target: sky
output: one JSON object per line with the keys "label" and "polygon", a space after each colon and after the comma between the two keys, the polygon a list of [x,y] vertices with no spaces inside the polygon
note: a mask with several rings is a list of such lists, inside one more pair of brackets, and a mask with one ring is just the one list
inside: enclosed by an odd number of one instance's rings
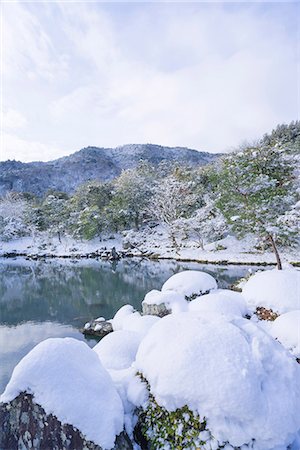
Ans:
{"label": "sky", "polygon": [[286,123],[299,118],[299,70],[300,4],[295,2],[142,2],[40,1],[2,1],[1,9],[1,160],[14,159],[23,161],[50,160],[72,153],[86,146],[112,147],[132,143],[152,143],[170,146],[182,146],[215,153],[231,150],[242,143],[257,139],[280,123]]}

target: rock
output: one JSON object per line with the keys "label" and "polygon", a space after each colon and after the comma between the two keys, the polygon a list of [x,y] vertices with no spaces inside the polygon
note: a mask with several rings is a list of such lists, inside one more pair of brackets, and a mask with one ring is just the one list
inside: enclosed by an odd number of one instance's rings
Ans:
{"label": "rock", "polygon": [[144,315],[153,315],[161,317],[165,316],[173,312],[183,311],[187,310],[187,302],[183,294],[180,294],[174,291],[168,290],[163,292],[154,289],[147,293],[142,303],[142,309]]}
{"label": "rock", "polygon": [[168,309],[164,303],[158,304],[151,304],[143,303],[142,306],[142,311],[143,315],[153,315],[161,317],[163,317],[171,313],[171,309]]}
{"label": "rock", "polygon": [[113,331],[113,328],[111,322],[103,320],[100,321],[97,319],[90,322],[86,323],[83,329],[81,330],[83,334],[87,335],[96,336],[101,338]]}
{"label": "rock", "polygon": [[279,315],[271,309],[267,309],[263,307],[257,307],[255,313],[260,320],[274,321]]}
{"label": "rock", "polygon": [[[87,440],[81,432],[70,424],[64,424],[57,419],[53,414],[47,415],[44,409],[34,401],[33,396],[23,391],[13,400],[7,403],[0,403],[0,449],[5,450],[32,449],[36,450],[40,449],[63,450],[104,450],[99,445]],[[114,450],[132,450],[133,446],[127,434],[123,432],[116,438]],[[86,412],[82,410],[82,415]]]}
{"label": "rock", "polygon": [[120,259],[120,255],[117,252],[115,247],[112,247],[111,252],[111,254],[110,259],[113,260],[118,260]]}

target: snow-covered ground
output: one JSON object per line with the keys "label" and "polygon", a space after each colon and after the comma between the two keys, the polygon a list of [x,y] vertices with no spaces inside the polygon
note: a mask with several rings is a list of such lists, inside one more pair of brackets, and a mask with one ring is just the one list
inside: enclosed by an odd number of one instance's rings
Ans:
{"label": "snow-covered ground", "polygon": [[[170,259],[217,263],[248,264],[276,264],[274,254],[269,248],[265,251],[256,248],[257,242],[253,236],[247,236],[240,240],[232,235],[218,241],[204,245],[204,248],[199,247],[199,243],[189,240],[181,240],[178,248],[174,248],[167,229],[162,226],[158,226],[153,229],[148,228],[137,232],[131,231],[107,237],[101,240],[99,238],[88,241],[79,241],[69,237],[63,236],[60,243],[57,237],[50,238],[47,234],[40,233],[34,240],[30,237],[22,238],[0,243],[0,256],[10,253],[33,255],[55,256],[60,257],[64,256],[71,257],[83,256],[111,249],[115,247],[117,251],[123,251],[132,256],[145,256],[153,258]],[[300,248],[282,249],[280,252],[283,262],[294,263],[300,263]]]}
{"label": "snow-covered ground", "polygon": [[[112,448],[114,437],[124,428],[132,440],[134,427],[142,410],[146,436],[153,441],[155,449],[172,450],[176,448],[212,450],[222,449],[231,450],[300,450],[300,366],[296,359],[299,355],[300,341],[299,329],[300,295],[299,269],[286,268],[282,271],[274,269],[255,274],[245,283],[242,294],[219,288],[213,278],[202,272],[184,271],[171,277],[163,286],[150,297],[151,302],[166,300],[172,311],[167,317],[143,316],[128,305],[123,306],[112,319],[113,333],[105,337],[91,350],[84,344],[71,339],[50,339],[40,344],[18,364],[0,401],[7,402],[24,390],[33,394],[37,402],[65,422],[73,424],[106,449]],[[264,323],[253,312],[255,306],[273,307],[280,316],[273,322]],[[180,447],[170,443],[168,435],[184,443],[186,422],[194,432],[192,440]],[[88,399],[87,409],[83,406]],[[173,303],[180,307],[172,308]]]}

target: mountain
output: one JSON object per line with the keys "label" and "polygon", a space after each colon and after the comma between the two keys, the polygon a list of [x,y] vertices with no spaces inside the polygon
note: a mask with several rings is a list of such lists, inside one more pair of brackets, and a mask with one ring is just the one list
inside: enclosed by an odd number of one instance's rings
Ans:
{"label": "mountain", "polygon": [[147,161],[155,166],[163,161],[193,166],[200,166],[210,163],[220,155],[178,147],[167,147],[150,144],[130,144],[114,148],[86,147],[68,156],[47,162],[36,162],[24,163],[16,161],[10,161],[0,162],[0,196],[9,191],[28,192],[38,195],[42,195],[50,189],[71,193],[81,184],[89,180],[109,181],[118,176],[122,170],[136,167],[141,160]]}

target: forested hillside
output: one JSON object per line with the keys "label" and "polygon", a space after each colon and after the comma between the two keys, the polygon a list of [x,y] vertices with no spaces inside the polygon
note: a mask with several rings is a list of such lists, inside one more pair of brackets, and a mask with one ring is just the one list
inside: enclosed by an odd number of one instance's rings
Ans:
{"label": "forested hillside", "polygon": [[[273,248],[279,265],[278,246],[290,247],[298,244],[300,220],[299,185],[300,141],[300,121],[285,125],[280,125],[270,134],[265,136],[257,143],[244,146],[231,153],[218,158],[210,164],[199,166],[200,159],[186,150],[186,154],[195,157],[194,165],[188,164],[187,157],[172,160],[174,154],[181,154],[170,150],[169,160],[160,161],[154,150],[152,161],[148,156],[134,167],[125,168],[117,177],[108,181],[90,180],[82,184],[71,194],[53,189],[48,191],[41,197],[26,193],[9,192],[0,200],[1,239],[5,240],[45,232],[60,239],[65,235],[87,240],[127,230],[140,230],[147,235],[161,225],[168,231],[169,238],[175,248],[183,245],[187,241],[192,241],[201,248],[206,244],[233,234],[239,238],[249,233],[257,237],[257,248]],[[123,160],[123,165],[132,165],[132,156],[129,150]],[[80,156],[80,152],[62,160],[73,162]]]}
{"label": "forested hillside", "polygon": [[169,163],[171,168],[175,162],[185,165],[200,166],[209,163],[216,159],[219,155],[178,147],[172,148],[149,144],[143,145],[126,145],[115,148],[107,148],[87,147],[69,156],[63,157],[53,161],[25,163],[14,161],[0,162],[0,196],[11,191],[31,193],[38,196],[43,196],[51,189],[64,192],[68,194],[72,193],[82,184],[92,180],[104,182],[110,181],[119,176],[123,170],[137,167],[141,160],[155,166],[162,162]]}

